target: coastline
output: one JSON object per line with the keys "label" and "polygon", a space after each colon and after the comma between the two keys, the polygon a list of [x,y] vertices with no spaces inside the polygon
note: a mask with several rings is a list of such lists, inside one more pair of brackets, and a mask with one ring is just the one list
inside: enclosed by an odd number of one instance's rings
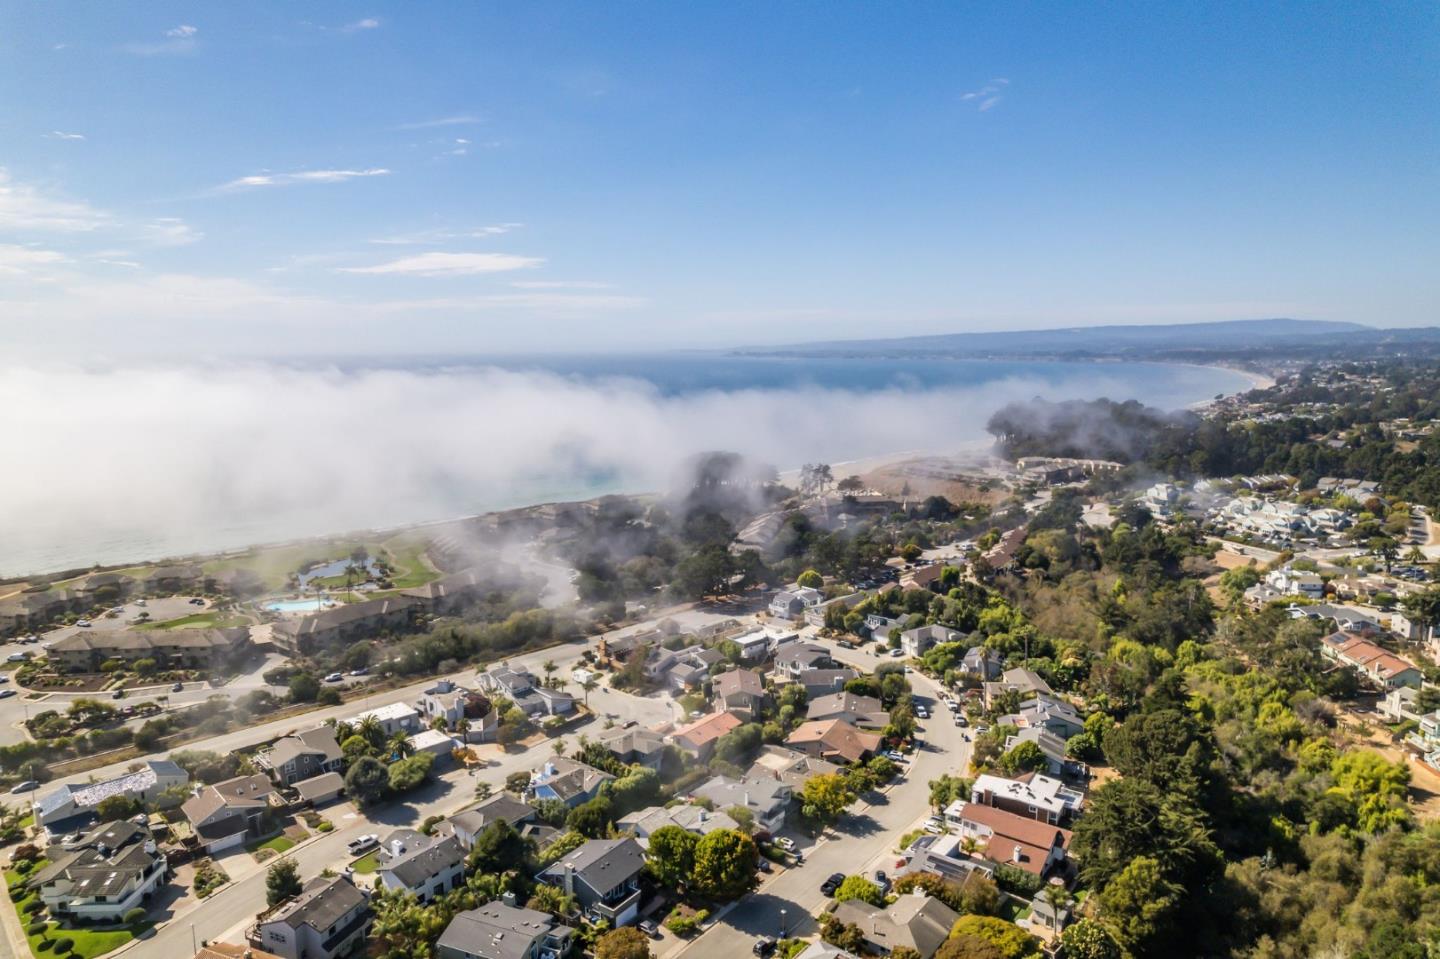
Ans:
{"label": "coastline", "polygon": [[[312,544],[318,546],[354,539],[387,539],[442,528],[451,524],[483,522],[494,517],[517,516],[560,505],[588,503],[606,495],[654,496],[656,491],[617,489],[569,498],[537,499],[527,503],[458,514],[447,517],[274,539],[261,538],[243,545],[152,554],[152,558],[137,558],[141,553],[52,568],[11,571],[0,578],[0,583],[15,584],[31,581],[60,582],[91,572],[179,563],[195,564],[231,560],[250,554]],[[994,447],[991,438],[938,444],[934,447],[910,449],[829,462],[837,480],[851,474],[862,475],[927,456],[962,456],[968,459],[982,455]],[[1162,365],[1205,370],[1221,370],[1244,377],[1253,389],[1266,388],[1275,382],[1263,374],[1223,364],[1166,362]],[[799,473],[798,466],[778,473],[782,480],[793,484]],[[1105,366],[1116,361],[1071,361]],[[1192,404],[1190,408],[1200,408],[1214,401],[1209,399]],[[1224,393],[1227,397],[1244,390]]]}

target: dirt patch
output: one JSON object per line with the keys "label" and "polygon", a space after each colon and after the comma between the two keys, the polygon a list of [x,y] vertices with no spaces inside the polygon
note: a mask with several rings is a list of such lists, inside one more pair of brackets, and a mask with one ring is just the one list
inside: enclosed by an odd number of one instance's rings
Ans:
{"label": "dirt patch", "polygon": [[1411,772],[1409,798],[1417,818],[1424,820],[1440,819],[1440,774],[1395,743],[1379,715],[1372,713],[1361,715],[1345,710],[1340,713],[1340,723],[1345,727],[1351,741],[1380,753],[1390,761],[1407,763]]}
{"label": "dirt patch", "polygon": [[1260,562],[1256,556],[1243,556],[1226,549],[1219,549],[1212,559],[1215,564],[1226,570],[1251,566],[1259,566]]}
{"label": "dirt patch", "polygon": [[917,459],[887,465],[863,474],[860,478],[866,487],[891,496],[902,496],[907,487],[911,498],[922,499],[936,494],[954,502],[975,502],[994,506],[1008,497],[1010,491],[1004,484],[994,479],[987,479],[981,472],[938,466],[934,460]]}

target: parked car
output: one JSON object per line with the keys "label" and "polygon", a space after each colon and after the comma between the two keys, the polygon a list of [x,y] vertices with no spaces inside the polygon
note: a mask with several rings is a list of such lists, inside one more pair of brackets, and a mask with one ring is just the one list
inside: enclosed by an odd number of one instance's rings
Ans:
{"label": "parked car", "polygon": [[124,698],[125,694],[125,690],[123,688],[119,688],[114,690],[111,697],[113,699],[120,699]]}
{"label": "parked car", "polygon": [[641,932],[651,938],[660,938],[659,928],[656,922],[651,919],[646,919],[639,922],[638,927]]}
{"label": "parked car", "polygon": [[928,833],[937,834],[945,832],[947,829],[945,822],[937,817],[930,817],[924,824],[923,828]]}
{"label": "parked car", "polygon": [[873,882],[880,887],[883,893],[888,894],[892,885],[891,881],[884,870],[876,870]]}
{"label": "parked car", "polygon": [[205,603],[205,599],[198,597],[189,599],[189,603],[192,605],[196,605],[203,606]]}
{"label": "parked car", "polygon": [[134,605],[143,608],[147,606],[147,600],[142,598],[134,600]]}
{"label": "parked car", "polygon": [[184,689],[184,683],[177,680],[171,687],[171,692],[182,692]]}
{"label": "parked car", "polygon": [[16,695],[16,691],[12,688],[6,688],[4,689],[0,689],[0,699],[9,698]]}
{"label": "parked car", "polygon": [[0,684],[8,683],[10,680],[9,674],[0,673]]}
{"label": "parked car", "polygon": [[760,856],[757,861],[757,868],[759,872],[768,874],[772,872],[773,868],[769,860],[763,856]]}
{"label": "parked car", "polygon": [[29,654],[24,652],[15,652],[7,656],[8,661],[13,663],[26,662],[29,658]]}
{"label": "parked car", "polygon": [[884,756],[894,762],[903,762],[905,758],[903,754],[897,750],[892,750],[885,751]]}
{"label": "parked car", "polygon": [[796,843],[788,837],[780,837],[775,840],[775,844],[786,851],[793,852],[796,850]]}
{"label": "parked car", "polygon": [[846,877],[843,873],[833,873],[820,885],[820,891],[827,897],[833,896]]}
{"label": "parked car", "polygon": [[916,705],[914,712],[917,718],[924,719],[931,718],[928,709],[923,705]]}
{"label": "parked car", "polygon": [[762,958],[771,956],[775,951],[777,943],[773,937],[763,936],[756,940],[752,947],[753,954]]}
{"label": "parked car", "polygon": [[368,668],[364,666],[351,670],[349,675],[353,677],[360,677],[368,674]]}
{"label": "parked car", "polygon": [[368,850],[379,846],[379,839],[377,835],[373,834],[365,834],[350,841],[347,845],[349,852],[353,855],[358,855]]}
{"label": "parked car", "polygon": [[904,652],[902,648],[895,648],[890,650],[889,655],[893,658],[898,658],[904,655]]}
{"label": "parked car", "polygon": [[10,791],[13,795],[31,791],[38,789],[40,784],[36,781],[32,780],[26,780],[12,787]]}
{"label": "parked car", "polygon": [[338,672],[332,672],[324,677],[324,681],[334,683],[343,681],[343,675]]}
{"label": "parked car", "polygon": [[84,628],[91,628],[91,622],[86,619],[78,619],[75,624],[77,627]]}

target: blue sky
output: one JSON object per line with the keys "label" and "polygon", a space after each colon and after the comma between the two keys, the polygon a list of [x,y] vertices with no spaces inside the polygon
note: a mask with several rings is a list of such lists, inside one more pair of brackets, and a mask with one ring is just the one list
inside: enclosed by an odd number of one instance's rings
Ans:
{"label": "blue sky", "polygon": [[1434,323],[1440,288],[1440,8],[1432,4],[1106,4],[778,3],[72,4],[10,2],[0,12],[0,345],[14,354],[488,352],[726,345],[983,329],[1293,316],[1404,326]]}

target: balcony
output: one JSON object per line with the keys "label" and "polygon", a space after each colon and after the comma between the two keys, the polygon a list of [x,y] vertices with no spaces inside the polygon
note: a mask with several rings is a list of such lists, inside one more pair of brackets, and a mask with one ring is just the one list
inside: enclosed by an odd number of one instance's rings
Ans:
{"label": "balcony", "polygon": [[631,908],[638,908],[641,892],[636,887],[621,898],[606,902],[598,902],[591,906],[589,911],[610,922],[615,923],[617,918]]}

